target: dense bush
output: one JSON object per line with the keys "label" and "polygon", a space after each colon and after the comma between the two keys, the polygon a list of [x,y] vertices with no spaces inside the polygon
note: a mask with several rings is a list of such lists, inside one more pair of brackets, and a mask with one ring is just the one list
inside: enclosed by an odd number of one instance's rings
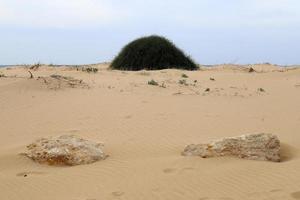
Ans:
{"label": "dense bush", "polygon": [[171,68],[190,70],[194,70],[198,69],[197,65],[187,56],[171,42],[167,39],[163,37],[157,36],[151,36],[147,37],[143,37],[133,41],[125,46],[111,64],[111,69],[127,70],[131,70],[133,71],[145,69],[148,70],[157,70]]}

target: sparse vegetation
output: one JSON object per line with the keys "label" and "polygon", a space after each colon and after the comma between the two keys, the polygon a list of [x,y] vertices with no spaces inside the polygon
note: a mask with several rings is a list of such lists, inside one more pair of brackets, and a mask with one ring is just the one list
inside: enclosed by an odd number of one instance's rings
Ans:
{"label": "sparse vegetation", "polygon": [[82,71],[89,73],[97,73],[98,72],[98,68],[88,67],[84,67],[83,66]]}
{"label": "sparse vegetation", "polygon": [[181,77],[184,78],[188,78],[188,75],[184,74],[182,74]]}
{"label": "sparse vegetation", "polygon": [[181,79],[183,80],[179,80],[178,84],[179,82],[179,84],[187,86],[188,85],[185,79]]}
{"label": "sparse vegetation", "polygon": [[3,77],[7,77],[2,73],[0,73],[0,78]]}
{"label": "sparse vegetation", "polygon": [[148,81],[148,85],[158,86],[159,84],[159,83],[152,79],[151,81]]}
{"label": "sparse vegetation", "polygon": [[38,62],[39,63],[33,64],[30,68],[31,70],[35,70],[39,69],[42,65],[42,64]]}
{"label": "sparse vegetation", "polygon": [[266,91],[262,88],[258,88],[258,92],[264,92]]}
{"label": "sparse vegetation", "polygon": [[140,38],[128,44],[123,48],[119,54],[112,62],[110,67],[113,69],[124,70],[129,70],[134,71],[146,69],[147,70],[158,70],[172,68],[190,70],[197,70],[198,66],[187,56],[170,41],[164,37],[156,36],[149,36]]}

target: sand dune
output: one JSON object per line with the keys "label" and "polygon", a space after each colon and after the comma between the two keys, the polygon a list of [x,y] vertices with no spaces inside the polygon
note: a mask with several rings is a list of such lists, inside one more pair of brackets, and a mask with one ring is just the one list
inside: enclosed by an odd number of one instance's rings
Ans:
{"label": "sand dune", "polygon": [[[28,68],[22,67],[0,68],[0,74],[5,74],[0,79],[0,120],[1,124],[0,157],[0,199],[7,200],[54,200],[81,200],[124,199],[133,200],[137,199],[151,200],[155,199],[170,200],[258,200],[266,199],[279,200],[300,199],[300,134],[300,68],[286,68],[270,65],[250,65],[257,71],[251,74],[245,67],[229,65],[210,68],[205,67],[198,71],[165,70],[157,71],[124,72],[107,70],[107,64],[92,65],[99,69],[98,73],[88,73],[69,67],[42,67],[32,71],[34,78],[29,80]],[[219,138],[261,132],[277,134],[282,142],[282,152],[283,161],[279,163],[260,162],[227,157],[206,159],[194,157],[184,157],[179,154],[187,144],[208,141]],[[74,134],[88,139],[105,142],[105,152],[111,156],[107,159],[93,164],[70,167],[53,167],[39,164],[19,155],[27,145],[39,137],[60,135]],[[53,74],[72,78],[84,82],[89,87],[74,87],[48,78]],[[148,81],[154,79],[159,86],[148,85]],[[56,86],[51,87],[43,81],[44,77]],[[182,78],[183,72],[189,78]]]}

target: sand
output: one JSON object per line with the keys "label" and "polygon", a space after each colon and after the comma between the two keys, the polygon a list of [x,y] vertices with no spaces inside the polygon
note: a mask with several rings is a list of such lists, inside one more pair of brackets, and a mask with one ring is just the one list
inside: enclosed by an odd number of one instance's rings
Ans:
{"label": "sand", "polygon": [[[115,199],[132,200],[261,200],[265,199],[276,200],[300,199],[300,81],[300,68],[284,68],[267,64],[251,65],[258,72],[250,73],[245,66],[229,65],[222,65],[191,72],[178,70],[127,72],[107,70],[107,63],[92,66],[99,69],[98,73],[88,73],[68,67],[42,67],[32,71],[34,78],[29,80],[28,67],[0,68],[0,72],[6,76],[0,78],[0,199],[7,200],[105,200]],[[282,143],[282,162],[278,163],[246,160],[228,157],[203,159],[196,157],[184,157],[180,155],[185,146],[192,143],[200,143],[224,137],[261,132],[277,134]],[[27,144],[41,137],[55,136],[64,134],[73,134],[88,139],[105,143],[105,152],[111,156],[105,160],[87,165],[71,167],[56,167],[39,164],[18,154],[25,150]],[[52,74],[70,77],[76,80],[74,85],[50,78]],[[160,87],[146,84],[152,79],[158,82]],[[178,84],[179,80],[184,80],[186,84]],[[182,78],[183,72],[189,78]]]}

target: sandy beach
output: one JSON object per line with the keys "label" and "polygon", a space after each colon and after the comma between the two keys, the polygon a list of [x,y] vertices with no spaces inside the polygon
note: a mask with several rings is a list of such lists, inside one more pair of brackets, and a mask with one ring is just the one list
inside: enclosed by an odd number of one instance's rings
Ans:
{"label": "sandy beach", "polygon": [[[37,69],[31,70],[24,66],[0,68],[0,114],[0,200],[7,200],[160,200],[291,200],[300,199],[300,131],[300,67],[284,67],[268,64],[261,64],[245,66],[233,65],[220,65],[212,67],[203,67],[197,71],[170,70],[132,72],[126,71],[108,70],[108,64],[90,65],[98,69],[98,73],[88,73],[75,67],[60,67],[42,66]],[[103,142],[109,158],[92,164],[69,167],[57,167],[39,164],[19,154],[23,152],[28,144],[41,137],[55,136],[63,134],[71,134],[95,141]],[[207,158],[181,156],[182,151],[187,144],[205,142],[215,139],[253,133],[272,133],[278,136],[282,144],[281,154],[282,162],[278,163],[248,160],[231,157]],[[159,85],[148,85],[151,80],[155,81]],[[29,69],[34,76],[30,80]],[[256,71],[250,73],[250,66]]]}

